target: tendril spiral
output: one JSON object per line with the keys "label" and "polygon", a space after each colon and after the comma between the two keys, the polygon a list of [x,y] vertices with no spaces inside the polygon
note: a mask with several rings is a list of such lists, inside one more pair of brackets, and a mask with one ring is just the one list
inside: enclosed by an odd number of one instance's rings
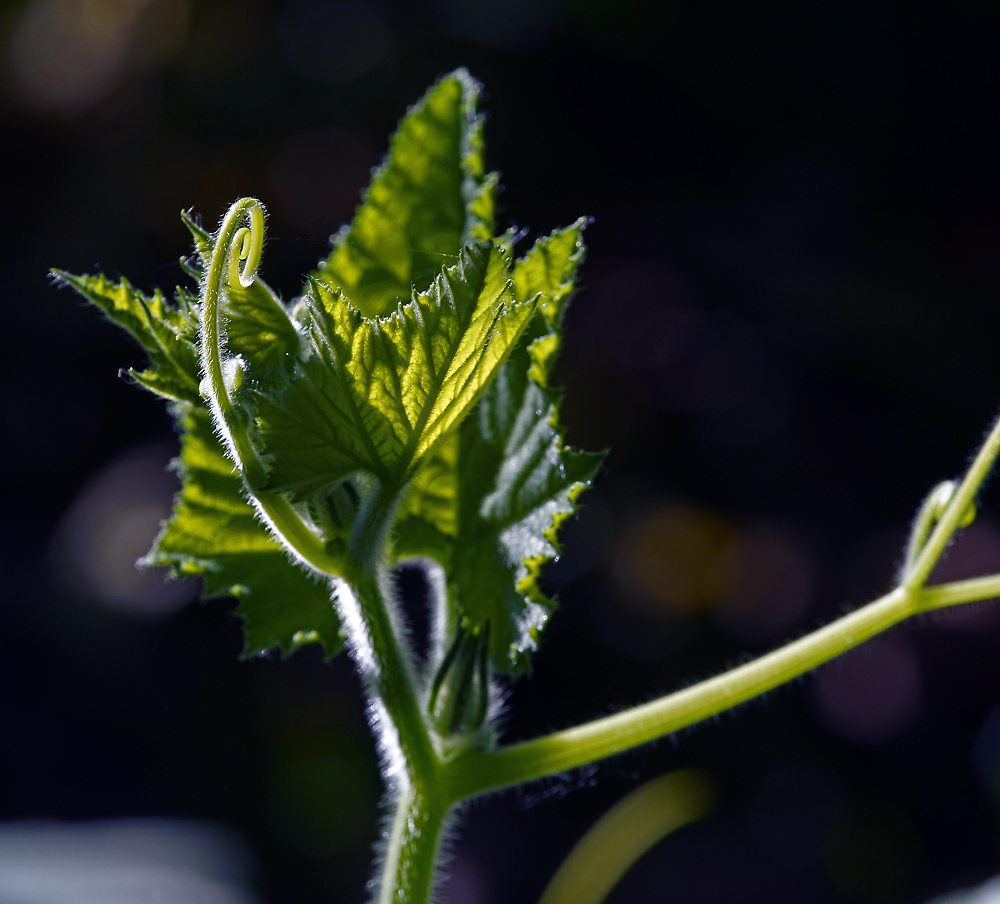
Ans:
{"label": "tendril spiral", "polygon": [[[247,289],[253,284],[262,256],[264,231],[264,210],[258,201],[245,198],[235,204],[234,209],[248,201],[253,202],[241,210],[241,215],[244,211],[250,217],[250,227],[243,226],[236,231],[229,245],[229,282],[234,288],[237,284]],[[240,264],[242,260],[246,262],[241,271]]]}
{"label": "tendril spiral", "polygon": [[226,442],[230,455],[251,487],[258,485],[263,481],[263,468],[242,423],[238,417],[224,375],[220,318],[220,301],[225,275],[231,290],[239,288],[247,289],[253,285],[262,257],[264,234],[264,207],[254,198],[242,198],[231,206],[221,225],[203,282],[202,307],[201,354],[206,393],[216,425]]}
{"label": "tendril spiral", "polygon": [[[241,382],[244,363],[241,358],[232,358],[224,364],[223,338],[220,326],[221,300],[225,282],[231,300],[253,285],[262,258],[265,220],[264,208],[255,198],[242,198],[232,205],[222,221],[202,282],[202,312],[200,338],[202,389],[216,429],[244,482],[248,497],[274,538],[300,562],[326,577],[343,574],[341,560],[328,554],[323,543],[281,494],[267,490],[265,468],[250,438],[246,413],[237,408],[233,398]],[[277,304],[277,309],[287,316],[283,308]]]}

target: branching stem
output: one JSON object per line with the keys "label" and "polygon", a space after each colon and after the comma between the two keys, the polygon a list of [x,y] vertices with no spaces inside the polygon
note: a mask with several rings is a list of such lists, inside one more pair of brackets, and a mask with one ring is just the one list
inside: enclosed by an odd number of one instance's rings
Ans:
{"label": "branching stem", "polygon": [[973,508],[975,497],[1000,452],[1000,418],[993,425],[982,445],[976,454],[964,478],[951,495],[940,517],[919,554],[904,574],[901,585],[911,590],[924,586],[959,525]]}
{"label": "branching stem", "polygon": [[958,527],[968,525],[975,512],[974,498],[1000,452],[1000,420],[993,426],[960,484],[939,484],[923,504],[915,522],[899,586],[885,596],[808,635],[754,661],[654,701],[590,723],[489,752],[473,752],[454,764],[449,776],[451,793],[458,799],[576,768],[656,739],[716,715],[768,691],[840,655],[914,614],[1000,596],[1000,574],[929,588],[923,586]]}

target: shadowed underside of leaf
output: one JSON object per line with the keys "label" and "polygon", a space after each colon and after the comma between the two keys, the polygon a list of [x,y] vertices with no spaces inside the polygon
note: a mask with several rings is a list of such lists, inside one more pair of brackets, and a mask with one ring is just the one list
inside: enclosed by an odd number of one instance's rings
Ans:
{"label": "shadowed underside of leaf", "polygon": [[[528,655],[536,649],[540,634],[554,606],[540,586],[541,568],[558,554],[557,533],[563,521],[575,512],[577,497],[593,478],[604,456],[564,448],[556,426],[557,404],[550,394],[531,382],[519,388],[515,380],[503,381],[504,374],[479,405],[477,423],[470,420],[462,429],[461,495],[456,546],[449,576],[455,618],[466,617],[474,624],[491,624],[491,651],[495,667],[516,675],[528,669]],[[500,430],[483,429],[485,420],[502,424]],[[511,388],[520,395],[504,395]]]}
{"label": "shadowed underside of leaf", "polygon": [[395,539],[396,556],[429,556],[444,565],[449,585],[450,629],[464,616],[474,625],[490,625],[491,655],[495,669],[515,676],[524,672],[553,606],[540,587],[541,567],[558,553],[557,534],[560,524],[575,511],[575,500],[597,472],[604,455],[579,452],[563,447],[558,419],[558,393],[545,385],[558,350],[560,321],[583,255],[582,220],[541,240],[514,266],[513,283],[518,302],[540,293],[537,312],[520,342],[458,432],[437,450],[418,475],[404,504]]}
{"label": "shadowed underside of leaf", "polygon": [[183,486],[170,519],[165,523],[145,563],[170,566],[180,575],[202,575],[207,597],[235,595],[240,601],[237,611],[244,621],[245,644],[243,656],[252,656],[278,646],[286,655],[306,641],[321,641],[328,657],[334,655],[342,646],[339,623],[332,604],[329,586],[292,563],[283,549],[273,540],[244,497],[242,482],[217,439],[206,410],[188,407],[185,413],[178,412],[182,435],[182,449],[178,464]]}
{"label": "shadowed underside of leaf", "polygon": [[419,464],[472,407],[516,343],[533,312],[534,301],[513,302],[506,252],[489,242],[463,248],[458,265],[441,271],[430,289],[382,320],[365,319],[343,295],[315,282],[305,311],[311,347],[280,394],[257,392],[253,400],[260,447],[270,463],[269,486],[301,499],[360,470],[372,473],[388,487],[401,488]]}
{"label": "shadowed underside of leaf", "polygon": [[440,268],[454,262],[460,248],[469,242],[493,238],[496,176],[485,174],[481,117],[475,112],[479,86],[463,68],[442,78],[406,114],[392,140],[388,156],[376,172],[351,225],[335,235],[332,252],[312,276],[330,289],[341,289],[361,313],[370,316],[384,315],[411,297],[411,290],[424,291]]}

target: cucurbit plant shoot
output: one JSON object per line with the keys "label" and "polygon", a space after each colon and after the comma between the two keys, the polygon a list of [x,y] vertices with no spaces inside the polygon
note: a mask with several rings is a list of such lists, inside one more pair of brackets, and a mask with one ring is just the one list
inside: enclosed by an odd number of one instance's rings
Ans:
{"label": "cucurbit plant shoot", "polygon": [[[173,303],[104,277],[53,272],[135,337],[151,361],[131,379],[167,401],[181,436],[179,496],[145,563],[204,578],[204,595],[238,597],[247,657],[319,642],[330,658],[346,646],[365,682],[392,816],[373,885],[376,901],[424,904],[434,895],[444,825],[462,802],[493,790],[564,772],[646,743],[736,706],[844,653],[911,615],[1000,595],[1000,574],[931,587],[926,581],[955,532],[974,518],[976,494],[1000,450],[1000,424],[992,428],[964,478],[935,487],[915,520],[904,566],[891,593],[755,661],[661,698],[576,727],[508,746],[498,738],[496,683],[524,675],[555,605],[540,585],[541,570],[557,553],[557,533],[604,458],[564,446],[558,417],[560,394],[550,383],[564,316],[584,254],[584,218],[541,239],[520,258],[513,254],[514,233],[495,233],[496,175],[486,171],[477,83],[462,69],[440,79],[403,119],[351,225],[335,234],[329,256],[309,275],[302,296],[287,304],[258,275],[264,247],[265,209],[251,197],[236,201],[213,234],[184,213],[196,256],[181,263],[199,292],[178,289]],[[426,569],[433,616],[432,648],[423,660],[414,654],[395,595],[392,570],[412,559]]]}

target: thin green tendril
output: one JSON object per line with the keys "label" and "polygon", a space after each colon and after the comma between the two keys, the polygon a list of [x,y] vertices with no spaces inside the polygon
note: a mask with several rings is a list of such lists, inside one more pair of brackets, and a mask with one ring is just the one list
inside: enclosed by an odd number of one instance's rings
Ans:
{"label": "thin green tendril", "polygon": [[[234,235],[229,248],[229,281],[232,286],[238,284],[244,288],[249,288],[253,283],[262,258],[264,230],[264,211],[260,203],[255,201],[246,211],[250,217],[250,227],[242,227]],[[247,261],[241,272],[239,265],[241,261]],[[242,204],[241,200],[235,206]]]}
{"label": "thin green tendril", "polygon": [[[263,206],[254,198],[242,198],[232,205],[222,222],[203,282],[202,304],[201,355],[204,393],[208,400],[214,422],[243,478],[251,500],[277,540],[306,565],[325,575],[342,575],[343,565],[339,557],[330,555],[324,544],[279,493],[266,490],[266,471],[250,439],[246,424],[236,408],[224,375],[222,341],[220,326],[220,298],[226,276],[230,290],[247,289],[253,285],[262,256],[265,227]],[[236,358],[232,384],[235,392],[241,381],[243,363]]]}
{"label": "thin green tendril", "polygon": [[[245,426],[239,418],[224,376],[220,324],[220,301],[227,259],[229,288],[249,288],[254,282],[262,257],[264,230],[264,210],[260,202],[252,198],[242,198],[228,210],[220,228],[204,280],[203,295],[203,321],[201,351],[202,367],[205,376],[207,394],[217,425],[222,432],[231,455],[251,489],[262,487],[265,477],[264,469],[249,439]],[[249,227],[241,224],[245,218],[249,218]]]}
{"label": "thin green tendril", "polygon": [[[908,576],[924,548],[931,532],[941,519],[956,493],[958,486],[954,481],[949,480],[938,484],[925,499],[915,519],[908,545],[903,574]],[[977,513],[975,502],[970,501],[956,523],[956,528],[965,528],[973,522]]]}

